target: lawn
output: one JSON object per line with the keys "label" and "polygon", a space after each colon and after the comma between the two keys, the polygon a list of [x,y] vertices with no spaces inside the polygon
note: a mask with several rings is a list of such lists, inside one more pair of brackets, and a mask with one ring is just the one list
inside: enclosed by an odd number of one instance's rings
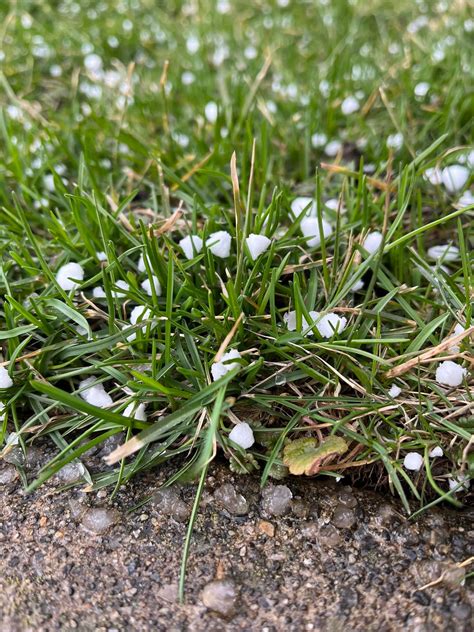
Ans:
{"label": "lawn", "polygon": [[[35,489],[71,461],[80,465],[84,484],[116,489],[138,473],[172,460],[176,463],[174,480],[202,480],[213,457],[226,458],[234,471],[279,479],[289,475],[321,476],[386,486],[401,497],[409,513],[443,500],[460,507],[466,498],[473,461],[472,320],[473,121],[474,107],[472,43],[474,24],[470,2],[357,1],[194,0],[162,3],[149,0],[33,2],[4,2],[0,9],[0,191],[1,289],[0,456],[50,442],[57,454],[33,480],[19,467],[26,489]],[[117,446],[99,472],[89,471],[80,458],[113,436]]]}

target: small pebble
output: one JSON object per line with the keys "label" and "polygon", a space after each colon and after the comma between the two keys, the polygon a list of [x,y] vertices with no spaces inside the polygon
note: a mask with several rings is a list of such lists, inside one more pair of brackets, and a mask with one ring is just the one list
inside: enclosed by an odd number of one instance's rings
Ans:
{"label": "small pebble", "polygon": [[78,481],[82,478],[84,471],[84,466],[79,463],[68,463],[57,473],[57,477],[62,484],[68,484],[73,483]]}
{"label": "small pebble", "polygon": [[292,513],[297,517],[301,519],[307,519],[309,512],[309,508],[308,503],[300,499],[295,499],[292,504]]}
{"label": "small pebble", "polygon": [[6,453],[3,458],[4,461],[13,465],[18,466],[23,466],[25,463],[25,456],[20,446],[15,446]]}
{"label": "small pebble", "polygon": [[293,495],[290,489],[284,485],[277,485],[275,486],[269,486],[264,489],[262,493],[262,507],[267,514],[277,516],[282,516],[286,514],[290,511]]}
{"label": "small pebble", "polygon": [[0,469],[0,485],[7,485],[13,482],[17,477],[17,473],[16,468],[12,465],[8,465]]}
{"label": "small pebble", "polygon": [[44,450],[38,447],[30,446],[29,445],[26,455],[23,455],[25,464],[28,469],[33,469],[44,464],[47,460],[47,456]]}
{"label": "small pebble", "polygon": [[464,584],[465,580],[465,569],[457,567],[453,565],[444,570],[444,572],[442,575],[442,584],[451,588],[455,588],[460,586]]}
{"label": "small pebble", "polygon": [[124,442],[125,436],[123,432],[119,432],[112,436],[105,439],[101,445],[100,454],[101,458],[107,456],[112,452],[120,445]]}
{"label": "small pebble", "polygon": [[83,504],[80,500],[74,499],[70,499],[69,502],[70,515],[74,520],[78,520],[85,512],[87,510],[87,506]]}
{"label": "small pebble", "polygon": [[232,484],[228,483],[218,488],[214,494],[214,498],[231,514],[240,516],[248,513],[249,509],[248,503],[244,496],[237,492]]}
{"label": "small pebble", "polygon": [[356,520],[355,512],[350,508],[342,504],[338,504],[335,509],[333,517],[331,522],[335,526],[340,529],[351,528],[355,524]]}
{"label": "small pebble", "polygon": [[339,503],[340,503],[350,508],[355,508],[358,504],[357,499],[354,495],[351,488],[349,486],[345,486],[339,491],[338,496]]}
{"label": "small pebble", "polygon": [[431,600],[429,595],[424,591],[415,591],[413,594],[413,598],[415,602],[420,604],[424,606],[428,606],[430,604]]}
{"label": "small pebble", "polygon": [[275,534],[275,526],[270,522],[264,520],[260,520],[257,526],[259,531],[263,533],[269,537],[273,538]]}
{"label": "small pebble", "polygon": [[235,583],[231,580],[224,580],[216,580],[209,583],[205,586],[202,592],[201,597],[203,603],[207,608],[216,612],[226,617],[230,616],[234,613],[238,596],[238,592]]}
{"label": "small pebble", "polygon": [[318,534],[317,539],[318,543],[325,547],[330,548],[337,546],[341,543],[341,536],[339,532],[336,527],[332,524],[328,524],[321,527]]}
{"label": "small pebble", "polygon": [[471,618],[472,610],[470,603],[462,603],[452,604],[450,608],[451,614],[458,620],[463,621],[467,621]]}
{"label": "small pebble", "polygon": [[190,508],[181,498],[177,487],[171,486],[162,488],[156,491],[152,497],[152,501],[158,513],[164,516],[168,516],[173,518],[179,522],[185,522],[188,518],[190,514]]}
{"label": "small pebble", "polygon": [[106,508],[93,508],[87,510],[84,515],[81,523],[83,528],[87,531],[94,534],[103,534],[116,523],[117,523],[120,517],[119,513],[115,510]]}
{"label": "small pebble", "polygon": [[164,584],[157,592],[156,595],[159,599],[161,599],[170,603],[177,603],[179,594],[178,591],[178,586],[176,583]]}

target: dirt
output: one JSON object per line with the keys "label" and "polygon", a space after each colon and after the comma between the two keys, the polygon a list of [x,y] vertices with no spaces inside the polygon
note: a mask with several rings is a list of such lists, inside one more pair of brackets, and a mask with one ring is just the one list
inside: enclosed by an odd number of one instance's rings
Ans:
{"label": "dirt", "polygon": [[[473,567],[461,564],[474,554],[472,512],[433,508],[415,521],[408,520],[396,500],[327,480],[288,479],[261,493],[258,478],[233,475],[224,465],[212,466],[192,540],[184,606],[177,602],[177,587],[181,556],[194,487],[176,487],[164,494],[156,493],[167,472],[156,471],[131,482],[110,503],[110,491],[86,492],[84,486],[59,493],[64,477],[27,496],[12,464],[0,464],[0,632],[65,630],[102,631],[132,630],[203,631],[241,630],[278,631],[412,631],[454,630],[461,632],[472,629],[472,580],[468,576]],[[153,501],[136,508],[148,496]],[[440,578],[436,585],[423,587]]]}

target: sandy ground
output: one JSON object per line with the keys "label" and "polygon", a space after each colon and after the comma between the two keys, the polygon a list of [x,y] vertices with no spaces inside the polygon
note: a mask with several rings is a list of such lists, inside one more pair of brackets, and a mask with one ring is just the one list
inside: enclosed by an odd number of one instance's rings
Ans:
{"label": "sandy ground", "polygon": [[[283,487],[271,487],[262,495],[257,478],[234,476],[221,464],[212,467],[192,543],[184,605],[178,604],[176,587],[187,518],[194,491],[193,487],[174,488],[138,509],[133,509],[146,497],[156,492],[165,473],[154,472],[130,484],[110,504],[108,492],[85,493],[82,487],[58,493],[59,481],[45,486],[33,495],[25,496],[13,465],[0,463],[0,632],[63,630],[105,631],[128,630],[207,631],[259,630],[263,632],[314,630],[330,632],[404,630],[414,631],[453,630],[461,632],[472,629],[472,579],[465,577],[473,568],[458,565],[474,554],[472,513],[433,510],[416,521],[407,521],[397,501],[328,481],[287,479]],[[437,585],[423,589],[424,585],[443,577]]]}

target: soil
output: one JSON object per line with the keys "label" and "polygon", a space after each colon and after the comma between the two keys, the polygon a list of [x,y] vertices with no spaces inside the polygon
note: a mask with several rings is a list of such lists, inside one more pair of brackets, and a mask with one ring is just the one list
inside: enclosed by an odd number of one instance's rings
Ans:
{"label": "soil", "polygon": [[[415,521],[407,519],[397,500],[343,485],[345,481],[288,479],[272,483],[262,495],[257,477],[233,475],[225,465],[212,465],[192,540],[184,605],[178,603],[177,588],[182,548],[195,487],[177,487],[156,494],[168,471],[154,471],[127,484],[111,502],[110,491],[88,492],[85,485],[60,492],[66,480],[79,474],[72,468],[65,475],[26,496],[14,465],[0,462],[0,632],[67,630],[115,632],[124,630],[209,631],[259,630],[263,632],[292,631],[413,631],[454,630],[461,632],[472,630],[472,566],[461,564],[474,554],[472,512],[433,508]],[[152,496],[152,501],[137,508],[145,498]],[[37,467],[38,462],[23,467]]]}

